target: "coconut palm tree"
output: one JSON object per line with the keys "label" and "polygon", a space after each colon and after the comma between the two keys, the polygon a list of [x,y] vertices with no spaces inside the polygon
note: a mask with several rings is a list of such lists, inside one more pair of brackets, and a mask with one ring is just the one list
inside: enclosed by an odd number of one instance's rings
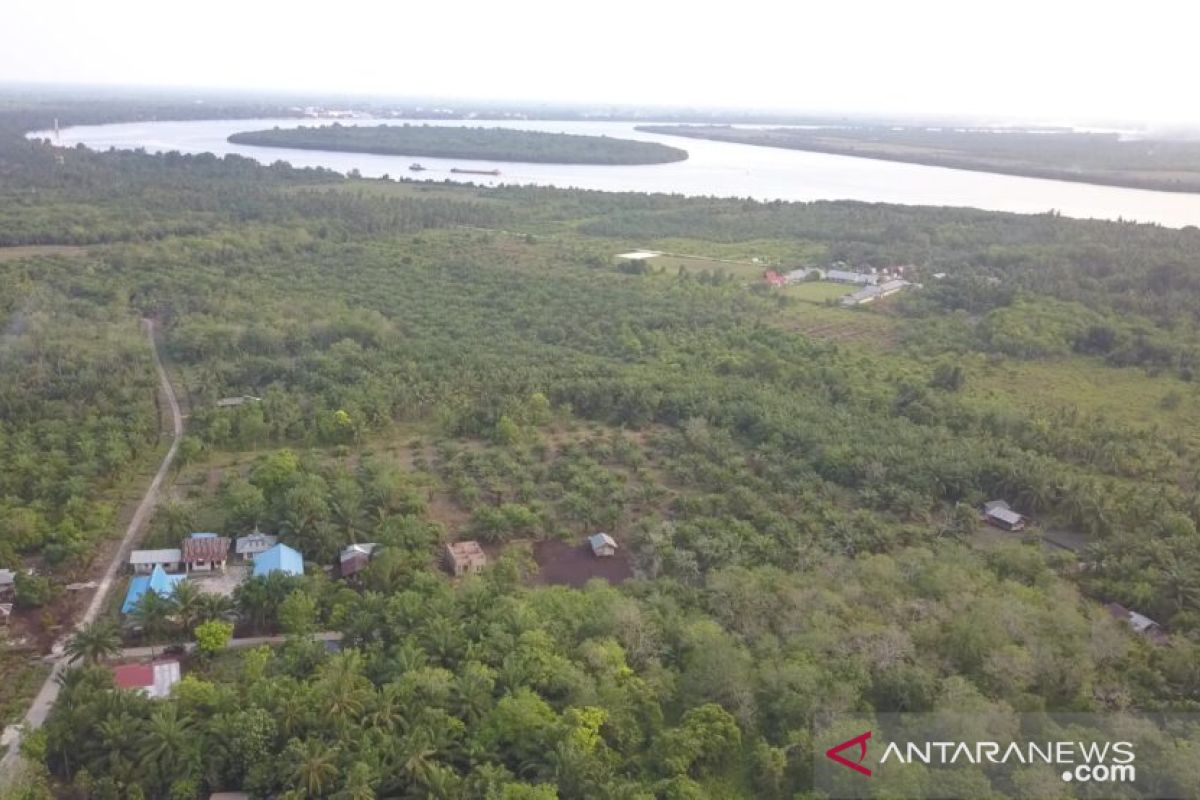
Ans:
{"label": "coconut palm tree", "polygon": [[121,638],[117,626],[109,620],[102,620],[87,624],[76,633],[67,644],[68,663],[82,662],[89,665],[95,664],[119,654],[121,650]]}
{"label": "coconut palm tree", "polygon": [[288,747],[288,752],[292,781],[307,793],[307,797],[313,798],[323,796],[337,776],[336,749],[317,739],[308,739],[303,742],[294,739]]}

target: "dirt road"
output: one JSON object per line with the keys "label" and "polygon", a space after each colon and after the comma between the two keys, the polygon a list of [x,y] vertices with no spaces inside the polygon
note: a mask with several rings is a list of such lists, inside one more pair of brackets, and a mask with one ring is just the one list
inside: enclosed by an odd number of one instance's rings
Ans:
{"label": "dirt road", "polygon": [[[170,407],[172,418],[172,442],[160,466],[128,525],[120,544],[112,560],[108,565],[87,608],[75,625],[77,629],[95,620],[101,611],[122,567],[140,536],[147,520],[158,503],[160,492],[177,452],[183,429],[183,420],[176,394],[163,365],[158,351],[153,320],[144,318],[143,322],[151,348],[162,391]],[[38,728],[45,720],[58,694],[59,686],[56,678],[64,668],[63,652],[69,635],[55,644],[51,656],[53,667],[22,721],[22,731]],[[19,738],[11,744],[0,763],[0,789],[8,784],[20,770]]]}

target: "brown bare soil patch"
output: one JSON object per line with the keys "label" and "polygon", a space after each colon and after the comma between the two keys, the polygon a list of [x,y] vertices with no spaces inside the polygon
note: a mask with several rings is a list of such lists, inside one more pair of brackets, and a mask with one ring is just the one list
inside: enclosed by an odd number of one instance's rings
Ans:
{"label": "brown bare soil patch", "polygon": [[619,584],[631,578],[633,573],[627,550],[621,547],[612,558],[598,558],[594,556],[586,542],[578,543],[564,542],[560,540],[537,541],[533,547],[534,558],[540,568],[534,582],[540,585],[565,585],[579,588],[595,577],[613,584]]}

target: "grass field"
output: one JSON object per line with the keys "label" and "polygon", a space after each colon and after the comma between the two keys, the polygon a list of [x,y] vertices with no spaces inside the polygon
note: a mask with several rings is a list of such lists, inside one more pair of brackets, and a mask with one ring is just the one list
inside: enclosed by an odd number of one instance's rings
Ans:
{"label": "grass field", "polygon": [[822,281],[807,281],[788,285],[782,290],[785,295],[802,301],[823,304],[827,301],[840,298],[854,291],[857,287],[847,284]]}
{"label": "grass field", "polygon": [[1085,413],[1098,415],[1139,428],[1157,425],[1200,438],[1200,388],[1169,375],[1151,376],[1142,369],[1110,367],[1092,359],[1078,357],[1052,362],[1006,360],[990,363],[983,355],[964,358],[967,376],[964,398],[981,407],[1001,408],[1014,405],[1026,408],[1051,408],[1074,407]]}

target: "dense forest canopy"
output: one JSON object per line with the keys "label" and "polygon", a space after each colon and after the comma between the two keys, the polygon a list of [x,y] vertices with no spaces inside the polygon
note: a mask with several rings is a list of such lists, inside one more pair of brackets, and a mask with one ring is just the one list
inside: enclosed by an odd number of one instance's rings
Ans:
{"label": "dense forest canopy", "polygon": [[1134,135],[1054,129],[973,129],[876,126],[866,127],[742,128],[726,125],[639,125],[638,130],[669,135],[820,152],[974,170],[1169,191],[1200,192],[1200,141],[1155,139]]}
{"label": "dense forest canopy", "polygon": [[656,143],[587,135],[555,133],[498,128],[416,125],[345,125],[335,123],[326,126],[287,128],[234,133],[227,138],[232,143],[264,146],[408,156],[539,163],[628,165],[665,163],[686,160],[687,151]]}
{"label": "dense forest canopy", "polygon": [[[129,471],[152,460],[158,442],[152,361],[138,320],[156,319],[169,368],[190,414],[172,498],[159,509],[144,544],[170,548],[191,530],[275,533],[309,562],[305,577],[249,579],[229,599],[199,600],[185,589],[80,633],[54,714],[25,750],[46,769],[42,781],[81,798],[193,798],[237,788],[261,797],[650,798],[810,796],[812,722],[829,711],[1195,711],[1200,703],[1200,523],[1196,308],[1200,308],[1200,232],[1120,223],[852,203],[791,204],[543,189],[356,180],[241,158],[66,150],[20,138],[48,112],[24,109],[0,118],[0,308],[4,350],[0,354],[0,560],[37,570],[18,587],[19,624],[42,625],[74,578],[89,576],[96,543],[117,533],[107,494]],[[920,287],[879,308],[846,310],[764,287],[761,270],[837,263],[863,268],[908,265]],[[171,700],[115,692],[102,661],[123,643],[130,644],[202,643]],[[557,584],[548,558],[601,529],[617,537],[628,581]],[[482,541],[494,558],[483,576],[452,582],[435,563],[442,544],[458,538]],[[1035,520],[1035,536],[982,529],[979,504],[1001,497]],[[323,571],[351,541],[381,545],[356,584],[332,579]],[[1116,600],[1165,625],[1161,641],[1137,635],[1100,605]],[[671,268],[613,258],[637,246],[698,255]],[[223,649],[227,636],[279,632],[288,640],[276,649]],[[1045,547],[1041,529],[1081,537],[1080,552]],[[1115,399],[1091,395],[1091,386],[1130,388]],[[217,399],[248,396],[257,400],[226,408]],[[334,649],[317,632],[341,634]]]}

